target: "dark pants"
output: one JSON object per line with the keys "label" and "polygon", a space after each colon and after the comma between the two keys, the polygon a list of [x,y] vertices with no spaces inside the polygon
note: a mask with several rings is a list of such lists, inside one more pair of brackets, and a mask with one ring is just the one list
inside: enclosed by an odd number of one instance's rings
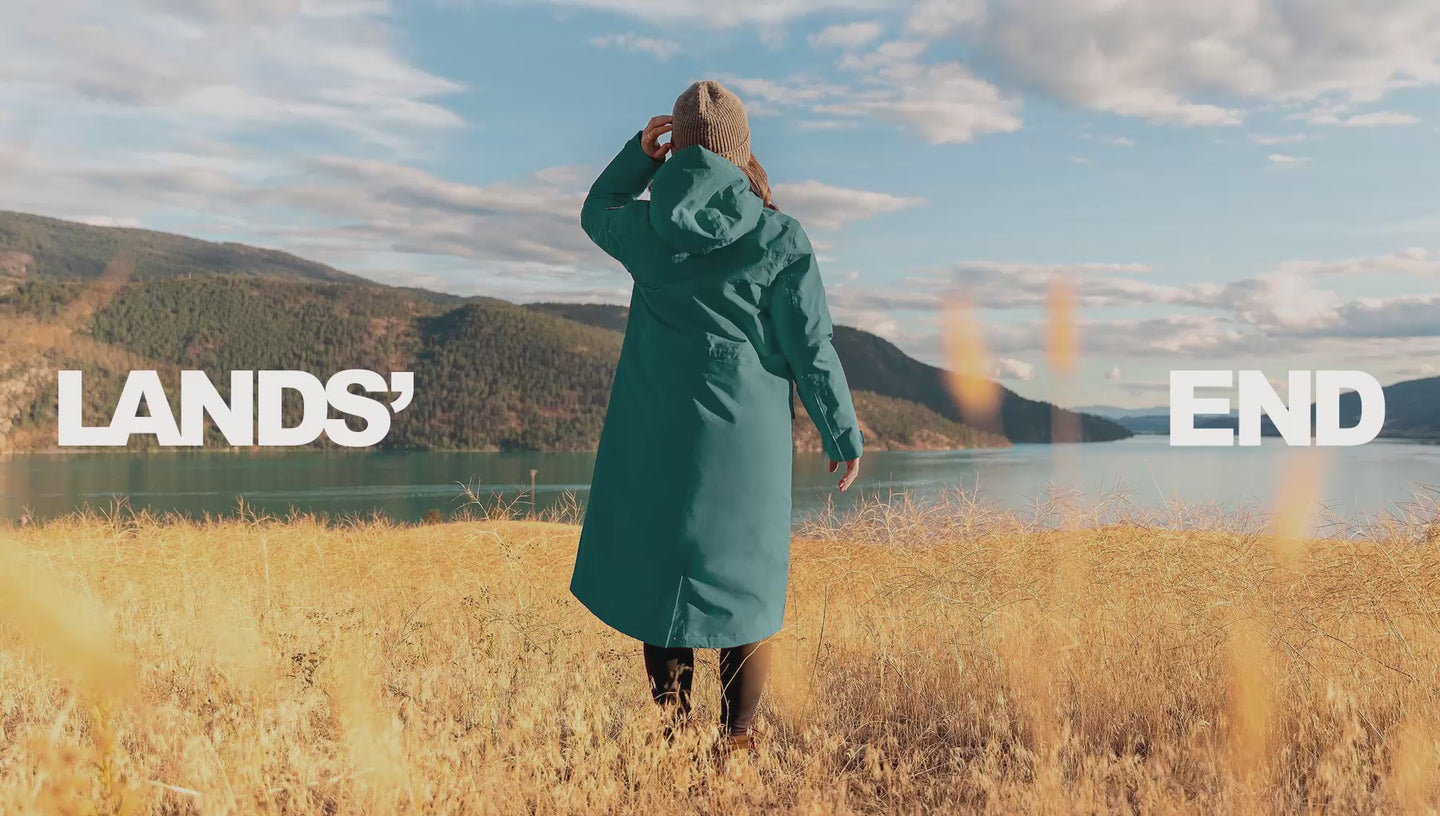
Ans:
{"label": "dark pants", "polygon": [[[770,651],[765,642],[721,649],[719,672],[722,689],[721,719],[729,734],[748,734],[753,727],[762,690],[769,671]],[[649,677],[653,700],[671,710],[677,719],[688,718],[691,707],[690,695],[694,671],[694,650],[690,648],[670,648],[644,644],[644,661]]]}

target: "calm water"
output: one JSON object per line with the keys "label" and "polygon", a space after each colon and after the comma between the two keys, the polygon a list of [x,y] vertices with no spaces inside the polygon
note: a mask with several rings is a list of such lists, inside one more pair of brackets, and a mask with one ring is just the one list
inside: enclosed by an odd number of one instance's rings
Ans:
{"label": "calm water", "polygon": [[[192,514],[234,514],[239,499],[259,511],[280,515],[293,509],[339,516],[367,515],[377,510],[396,519],[417,520],[433,508],[448,514],[464,504],[462,487],[468,485],[489,500],[515,501],[528,510],[530,470],[537,469],[535,505],[542,510],[555,504],[568,490],[584,502],[593,461],[592,454],[396,453],[300,453],[253,455],[221,453],[132,456],[109,454],[27,455],[0,458],[0,515],[13,519],[28,511],[36,518],[52,517],[81,507],[108,508],[122,495],[132,507]],[[1293,451],[1274,439],[1257,448],[1170,448],[1165,437],[1139,437],[1121,442],[1072,446],[1021,445],[1010,449],[946,452],[878,452],[866,455],[860,484],[868,495],[902,492],[926,498],[960,486],[1005,507],[1024,507],[1056,485],[1095,497],[1125,492],[1133,504],[1155,509],[1170,501],[1240,508],[1269,506],[1277,482],[1293,455],[1326,454],[1322,497],[1332,512],[1356,519],[1397,511],[1427,487],[1440,487],[1440,446],[1378,440],[1360,448]],[[798,518],[833,500],[842,509],[857,498],[858,490],[841,497],[818,455],[796,456],[794,503]]]}

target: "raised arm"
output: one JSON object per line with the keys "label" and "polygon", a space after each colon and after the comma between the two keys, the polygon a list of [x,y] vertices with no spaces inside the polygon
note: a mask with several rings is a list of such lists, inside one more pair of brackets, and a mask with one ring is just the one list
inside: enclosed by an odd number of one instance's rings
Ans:
{"label": "raised arm", "polygon": [[628,142],[594,182],[582,206],[581,225],[589,237],[608,254],[623,263],[625,247],[635,235],[648,228],[648,204],[636,200],[662,165],[669,143],[661,145],[657,141],[660,135],[669,130],[669,117],[656,117]]}
{"label": "raised arm", "polygon": [[833,326],[819,270],[812,252],[808,252],[777,275],[769,296],[769,309],[779,345],[787,360],[802,401],[820,436],[825,451],[831,462],[850,462],[862,456],[863,442],[846,377],[832,343]]}

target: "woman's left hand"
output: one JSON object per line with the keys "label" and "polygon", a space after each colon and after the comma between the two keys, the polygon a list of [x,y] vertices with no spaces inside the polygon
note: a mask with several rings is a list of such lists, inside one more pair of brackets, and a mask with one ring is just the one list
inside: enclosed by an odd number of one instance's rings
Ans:
{"label": "woman's left hand", "polygon": [[[859,458],[845,462],[845,472],[838,485],[841,492],[846,491],[858,476],[859,470]],[[839,463],[832,460],[829,464],[829,472],[834,473],[838,470]]]}
{"label": "woman's left hand", "polygon": [[674,145],[670,142],[659,143],[659,138],[672,130],[672,117],[668,115],[660,115],[652,118],[642,131],[642,148],[649,157],[657,161],[663,160]]}

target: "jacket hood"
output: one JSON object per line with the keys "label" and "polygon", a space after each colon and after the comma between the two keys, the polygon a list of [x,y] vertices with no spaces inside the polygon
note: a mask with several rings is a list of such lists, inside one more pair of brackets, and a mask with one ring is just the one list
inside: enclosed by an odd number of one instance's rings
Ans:
{"label": "jacket hood", "polygon": [[763,206],[761,199],[751,191],[748,178],[733,162],[701,146],[693,146],[674,153],[655,174],[651,191],[650,221],[657,234],[668,244],[683,252],[701,254],[731,244],[755,228],[759,222]]}

